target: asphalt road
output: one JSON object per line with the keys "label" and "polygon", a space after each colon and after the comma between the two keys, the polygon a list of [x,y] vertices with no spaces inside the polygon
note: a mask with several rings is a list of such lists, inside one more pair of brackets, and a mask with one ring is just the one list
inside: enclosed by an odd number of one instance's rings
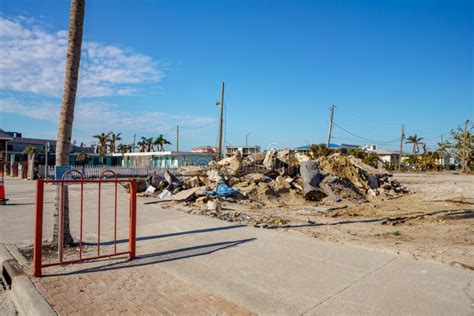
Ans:
{"label": "asphalt road", "polygon": [[[428,261],[417,261],[378,251],[325,242],[309,237],[286,232],[241,226],[206,217],[188,214],[158,205],[138,206],[137,251],[139,258],[130,263],[130,267],[153,264],[179,278],[255,312],[266,314],[375,314],[474,315],[474,271]],[[0,242],[27,244],[32,241],[34,217],[34,182],[7,179],[6,187],[10,205],[0,207]],[[88,240],[97,240],[97,190],[91,187],[85,195],[85,233]],[[112,188],[105,188],[101,204],[103,242],[111,239],[113,225],[113,207]],[[118,237],[120,246],[126,246],[128,205],[126,192],[118,195],[119,207]],[[46,236],[51,234],[53,192],[50,187],[45,199],[45,226]],[[78,233],[76,202],[72,202],[72,231],[76,237]],[[78,191],[71,187],[71,201],[78,197]]]}

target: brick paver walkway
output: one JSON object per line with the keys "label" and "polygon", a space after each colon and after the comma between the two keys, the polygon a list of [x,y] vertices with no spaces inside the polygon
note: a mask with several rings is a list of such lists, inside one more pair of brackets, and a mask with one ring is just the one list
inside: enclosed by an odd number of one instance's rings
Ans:
{"label": "brick paver walkway", "polygon": [[[178,314],[196,315],[197,314],[252,315],[252,313],[226,300],[177,278],[153,265],[143,266],[123,267],[118,269],[57,275],[32,279],[41,293],[55,310],[61,315],[83,315],[98,314],[102,315],[143,314],[165,314],[169,315]],[[48,268],[48,273],[63,273],[73,269],[77,269],[77,264],[75,268],[60,268],[56,269]]]}

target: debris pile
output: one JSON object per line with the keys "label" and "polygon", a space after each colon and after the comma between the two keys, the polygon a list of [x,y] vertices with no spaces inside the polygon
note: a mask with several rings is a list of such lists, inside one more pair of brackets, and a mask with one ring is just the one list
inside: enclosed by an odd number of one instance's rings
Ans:
{"label": "debris pile", "polygon": [[383,169],[376,169],[363,163],[357,158],[335,154],[315,160],[300,162],[296,160],[289,149],[281,151],[270,150],[265,153],[259,153],[243,158],[238,151],[234,156],[211,162],[206,166],[189,166],[179,169],[173,174],[167,170],[161,174],[156,173],[147,178],[143,196],[154,196],[160,200],[148,203],[157,203],[163,201],[197,202],[207,206],[208,211],[222,213],[220,204],[208,203],[209,201],[222,200],[233,203],[244,203],[257,204],[261,206],[278,206],[301,205],[311,202],[340,202],[361,203],[382,196],[392,196],[410,192],[407,188],[403,186]]}

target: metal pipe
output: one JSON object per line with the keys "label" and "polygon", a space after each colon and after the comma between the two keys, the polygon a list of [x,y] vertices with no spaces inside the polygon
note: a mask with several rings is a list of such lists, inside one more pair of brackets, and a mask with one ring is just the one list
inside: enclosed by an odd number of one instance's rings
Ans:
{"label": "metal pipe", "polygon": [[35,277],[40,277],[42,274],[42,240],[43,218],[43,213],[44,191],[44,184],[43,180],[37,180],[36,185],[36,200],[35,223],[35,227],[34,250],[33,255],[34,267],[34,271],[33,273]]}
{"label": "metal pipe", "polygon": [[129,244],[130,260],[135,259],[136,253],[136,216],[137,194],[137,180],[133,178],[130,182],[130,207],[129,230]]}

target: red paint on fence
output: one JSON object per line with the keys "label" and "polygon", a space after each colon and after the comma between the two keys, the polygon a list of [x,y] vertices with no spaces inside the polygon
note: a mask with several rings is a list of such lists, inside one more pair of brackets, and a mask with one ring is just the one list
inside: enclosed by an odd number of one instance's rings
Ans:
{"label": "red paint on fence", "polygon": [[[34,276],[38,277],[42,275],[42,268],[53,266],[83,262],[83,261],[128,254],[130,260],[134,259],[136,255],[136,214],[137,192],[137,181],[134,179],[119,179],[114,171],[110,170],[106,170],[102,172],[97,180],[84,179],[81,173],[77,170],[71,170],[64,174],[61,180],[37,180],[36,191],[35,235],[34,246]],[[60,215],[59,258],[57,262],[43,264],[42,259],[43,214],[44,194],[44,183],[50,183],[60,185],[60,192],[61,196],[60,201]],[[80,216],[79,249],[79,259],[71,260],[64,260],[63,254],[64,232],[64,185],[80,184]],[[84,184],[94,184],[98,184],[98,226],[97,255],[92,257],[83,257],[83,234],[84,206],[83,202],[84,198]],[[101,238],[100,234],[101,212],[101,189],[102,183],[114,183],[114,239],[113,243],[114,247],[113,253],[100,255],[100,246]],[[117,218],[118,186],[119,183],[128,183],[130,188],[129,223],[129,250],[124,252],[117,252]],[[80,176],[75,179],[66,179],[67,175],[71,176],[73,172]],[[111,173],[114,178],[110,179],[103,178],[105,173]]]}

